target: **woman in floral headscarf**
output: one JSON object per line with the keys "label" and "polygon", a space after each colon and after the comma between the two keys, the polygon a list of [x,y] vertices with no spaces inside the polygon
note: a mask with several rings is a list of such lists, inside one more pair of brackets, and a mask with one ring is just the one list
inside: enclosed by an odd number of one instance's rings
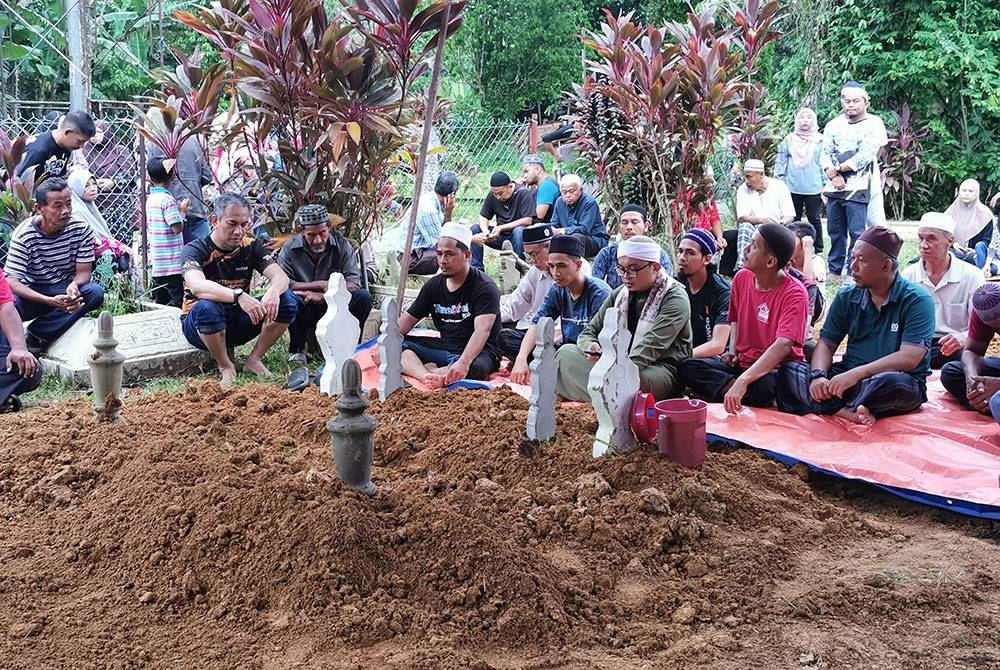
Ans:
{"label": "woman in floral headscarf", "polygon": [[955,221],[954,248],[958,255],[982,268],[986,266],[987,257],[991,255],[989,249],[992,244],[1000,251],[1000,240],[993,230],[994,217],[992,211],[980,199],[980,185],[976,179],[967,179],[960,184],[957,199],[944,211]]}
{"label": "woman in floral headscarf", "polygon": [[803,107],[796,113],[794,130],[786,136],[779,146],[773,175],[785,181],[792,195],[796,221],[801,220],[803,209],[809,222],[815,230],[814,246],[816,253],[822,253],[824,247],[822,226],[820,221],[822,202],[821,196],[825,179],[819,160],[820,152],[823,136],[819,131],[817,117],[814,111],[807,107]]}

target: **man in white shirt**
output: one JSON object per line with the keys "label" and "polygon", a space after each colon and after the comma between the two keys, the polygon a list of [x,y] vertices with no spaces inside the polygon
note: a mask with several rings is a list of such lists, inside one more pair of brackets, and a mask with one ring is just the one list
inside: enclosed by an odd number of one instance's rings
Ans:
{"label": "man in white shirt", "polygon": [[524,252],[532,266],[522,278],[513,292],[500,297],[500,311],[502,328],[500,332],[500,345],[504,356],[513,361],[516,357],[526,332],[531,327],[533,318],[554,281],[548,270],[548,248],[553,235],[550,224],[536,224],[524,228],[523,236]]}
{"label": "man in white shirt", "polygon": [[901,273],[904,278],[920,286],[928,292],[934,300],[935,310],[935,331],[931,345],[931,369],[939,369],[947,362],[961,360],[962,351],[966,343],[971,311],[971,297],[974,291],[985,282],[982,272],[972,265],[956,258],[949,250],[954,240],[955,223],[951,216],[942,213],[930,212],[922,215],[918,229],[920,260],[905,268]]}
{"label": "man in white shirt", "polygon": [[[735,248],[737,258],[734,272],[742,267],[743,250],[749,245],[757,226],[767,223],[787,224],[794,220],[795,212],[791,194],[787,186],[782,180],[766,176],[764,162],[758,159],[748,159],[745,163],[743,169],[745,181],[736,191],[736,210],[738,225]],[[728,243],[733,244],[731,238]]]}

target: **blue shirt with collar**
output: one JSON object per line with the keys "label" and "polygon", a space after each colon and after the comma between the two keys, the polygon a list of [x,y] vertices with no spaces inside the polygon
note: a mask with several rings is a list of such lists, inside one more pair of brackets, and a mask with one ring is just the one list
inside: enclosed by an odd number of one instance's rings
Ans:
{"label": "blue shirt with collar", "polygon": [[594,197],[583,192],[571,208],[561,196],[556,199],[553,209],[551,223],[554,227],[563,229],[564,234],[581,234],[589,237],[599,242],[601,247],[606,247],[609,240],[607,228],[602,219],[599,204]]}

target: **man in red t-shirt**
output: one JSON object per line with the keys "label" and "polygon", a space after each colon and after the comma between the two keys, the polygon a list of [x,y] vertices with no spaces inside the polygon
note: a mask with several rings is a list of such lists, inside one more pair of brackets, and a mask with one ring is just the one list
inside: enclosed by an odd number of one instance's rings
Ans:
{"label": "man in red t-shirt", "polygon": [[20,315],[15,306],[15,300],[5,276],[0,271],[0,413],[18,411],[22,406],[17,395],[35,390],[41,381],[42,373],[37,360],[27,349],[24,330]]}
{"label": "man in red t-shirt", "polygon": [[681,379],[694,395],[715,402],[723,402],[727,412],[736,414],[743,406],[768,407],[774,403],[778,368],[786,362],[803,361],[803,343],[808,325],[808,295],[804,285],[784,271],[796,247],[796,236],[782,224],[760,224],[744,252],[744,267],[733,279],[730,296],[729,317],[732,329],[729,352],[719,357],[685,360],[680,367]]}

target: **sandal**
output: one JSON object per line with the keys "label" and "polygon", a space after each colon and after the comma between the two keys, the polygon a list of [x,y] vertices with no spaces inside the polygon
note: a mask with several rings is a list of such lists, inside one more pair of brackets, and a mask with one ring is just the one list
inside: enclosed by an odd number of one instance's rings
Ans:
{"label": "sandal", "polygon": [[18,397],[14,395],[10,395],[0,406],[0,414],[5,413],[12,413],[19,412],[22,408],[22,404]]}

